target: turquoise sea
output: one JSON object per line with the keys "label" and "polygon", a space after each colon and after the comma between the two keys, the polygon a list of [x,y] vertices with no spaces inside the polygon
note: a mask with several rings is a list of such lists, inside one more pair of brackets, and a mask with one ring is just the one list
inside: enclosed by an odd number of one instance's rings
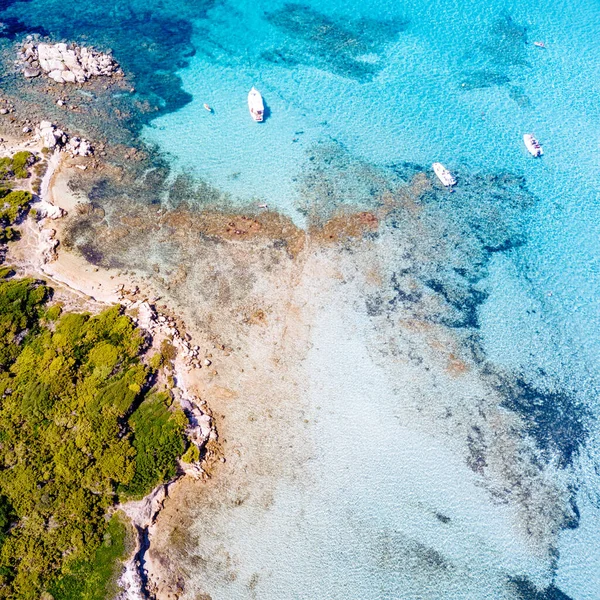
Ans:
{"label": "turquoise sea", "polygon": [[[412,0],[313,0],[306,2],[227,0],[31,0],[27,2],[0,0],[6,46],[28,32],[40,32],[58,39],[86,40],[112,50],[136,85],[135,99],[156,105],[157,111],[133,113],[129,133],[156,147],[168,161],[173,177],[181,172],[210,184],[233,204],[265,203],[303,225],[314,210],[326,214],[341,206],[376,208],[384,190],[441,161],[458,176],[456,193],[434,192],[426,218],[438,220],[429,230],[462,232],[455,265],[417,266],[421,279],[456,309],[456,320],[444,324],[478,339],[472,360],[510,374],[511,384],[502,383],[503,409],[519,416],[544,465],[544,477],[556,477],[569,491],[570,518],[560,523],[551,543],[537,553],[511,528],[509,511],[500,499],[491,497],[458,453],[438,442],[435,429],[424,435],[394,421],[399,404],[408,403],[398,382],[362,344],[382,310],[357,309],[353,298],[321,312],[312,330],[311,389],[320,407],[318,447],[306,496],[282,487],[271,510],[263,515],[230,516],[229,538],[235,540],[239,572],[263,574],[251,593],[215,575],[206,586],[214,600],[254,597],[263,599],[442,598],[600,599],[600,82],[600,3],[596,0]],[[356,449],[363,431],[339,425],[366,405],[370,408],[362,426],[377,435],[377,447]],[[265,122],[257,125],[248,118],[246,96],[253,84],[262,92],[268,110]],[[391,277],[403,265],[391,235],[382,250]],[[521,136],[534,132],[546,151],[540,160],[526,153]],[[358,450],[371,467],[364,472],[351,461]],[[443,529],[447,513],[460,525]],[[536,501],[524,492],[522,503]]]}

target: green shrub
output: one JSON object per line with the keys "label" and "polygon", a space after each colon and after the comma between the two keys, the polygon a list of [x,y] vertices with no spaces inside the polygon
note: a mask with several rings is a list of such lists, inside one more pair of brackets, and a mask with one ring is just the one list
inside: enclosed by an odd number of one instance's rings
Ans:
{"label": "green shrub", "polygon": [[0,179],[5,180],[10,178],[13,176],[12,167],[12,159],[9,157],[2,157],[0,160]]}
{"label": "green shrub", "polygon": [[22,151],[15,154],[12,159],[12,170],[16,178],[21,179],[29,177],[28,167],[32,165],[35,161],[35,156],[31,152],[27,151]]}
{"label": "green shrub", "polygon": [[168,340],[164,339],[161,344],[160,348],[163,360],[163,362],[170,362],[176,359],[177,354],[177,350],[173,344]]}
{"label": "green shrub", "polygon": [[127,526],[116,513],[109,521],[102,543],[97,549],[91,561],[79,561],[72,565],[67,573],[51,584],[49,590],[54,600],[103,600],[114,597],[118,591],[116,582],[120,573],[119,564],[120,560],[124,558],[127,547]]}
{"label": "green shrub", "polygon": [[[46,590],[56,598],[104,598],[116,558],[122,555],[122,543],[111,542],[119,537],[105,519],[106,512],[118,499],[118,494],[143,495],[175,473],[177,458],[184,452],[185,417],[181,411],[169,409],[169,395],[145,392],[150,371],[138,358],[145,342],[142,334],[117,306],[95,316],[71,313],[60,314],[60,306],[45,307],[50,292],[44,284],[33,280],[0,279],[0,532],[5,531],[0,552],[0,598],[39,599]],[[4,505],[9,506],[15,526],[6,531]],[[53,319],[54,332],[43,324]]]}
{"label": "green shrub", "polygon": [[21,214],[25,211],[32,199],[31,192],[19,190],[17,191],[10,191],[0,199],[1,206],[0,207],[0,221],[8,225],[14,223]]}
{"label": "green shrub", "polygon": [[13,276],[15,272],[13,268],[9,266],[1,266],[0,269],[0,279],[6,279]]}
{"label": "green shrub", "polygon": [[127,485],[123,486],[119,489],[123,495],[129,497],[141,498],[150,492],[159,482],[171,479],[176,473],[176,459],[181,456],[185,449],[183,434],[187,423],[187,419],[180,409],[174,412],[169,410],[168,405],[169,396],[164,393],[156,393],[149,396],[132,415],[130,419],[134,436],[133,445],[136,450],[136,471],[132,481]]}
{"label": "green shrub", "polygon": [[21,232],[19,230],[12,227],[6,227],[4,228],[0,228],[0,243],[5,243],[19,240],[21,236]]}
{"label": "green shrub", "polygon": [[29,175],[28,167],[34,164],[36,160],[35,155],[28,151],[21,151],[16,153],[13,157],[6,157],[0,158],[0,179],[5,180],[14,178],[21,179],[27,178]]}
{"label": "green shrub", "polygon": [[188,449],[181,458],[183,462],[191,464],[197,462],[200,458],[200,453],[199,449],[194,443],[190,444]]}

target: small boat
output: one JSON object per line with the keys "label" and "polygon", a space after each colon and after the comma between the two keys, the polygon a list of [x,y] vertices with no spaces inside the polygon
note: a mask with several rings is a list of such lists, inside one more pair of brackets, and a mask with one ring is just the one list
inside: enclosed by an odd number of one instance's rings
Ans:
{"label": "small boat", "polygon": [[533,43],[536,47],[543,48],[545,49],[546,47],[545,43],[540,41],[537,41]]}
{"label": "small boat", "polygon": [[254,120],[258,122],[262,122],[264,117],[264,106],[262,97],[259,91],[252,87],[248,95],[248,104],[251,116]]}
{"label": "small boat", "polygon": [[208,104],[204,103],[203,106],[205,110],[212,113],[213,111],[213,110]]}
{"label": "small boat", "polygon": [[446,169],[441,163],[435,162],[437,163],[433,163],[432,167],[436,175],[444,186],[448,187],[456,185],[456,180],[453,176],[448,169]]}
{"label": "small boat", "polygon": [[540,144],[536,138],[531,134],[525,134],[523,137],[524,142],[527,149],[534,157],[539,157],[543,155],[543,150]]}
{"label": "small boat", "polygon": [[258,208],[263,209],[267,209],[268,207],[268,205],[266,204],[260,204],[259,203]]}

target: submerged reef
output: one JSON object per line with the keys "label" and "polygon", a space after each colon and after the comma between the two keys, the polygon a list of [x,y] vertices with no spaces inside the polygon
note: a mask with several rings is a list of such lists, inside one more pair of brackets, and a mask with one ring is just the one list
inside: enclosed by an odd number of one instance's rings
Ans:
{"label": "submerged reef", "polygon": [[[191,40],[193,27],[182,12],[188,10],[198,17],[212,6],[212,2],[187,6],[181,4],[177,12],[164,5],[149,6],[147,2],[132,2],[108,10],[95,4],[68,1],[53,3],[52,9],[43,3],[29,2],[26,11],[16,9],[11,3],[0,5],[0,21],[8,25],[4,40],[0,32],[0,56],[5,64],[2,95],[14,105],[18,114],[26,114],[33,120],[52,120],[66,129],[99,141],[135,143],[135,136],[145,124],[158,115],[180,108],[192,99],[184,90],[177,72],[196,51]],[[20,71],[11,66],[22,46],[14,41],[25,33],[38,35],[36,43],[50,48],[67,40],[77,46],[95,46],[101,54],[110,49],[125,73],[125,78],[105,77],[65,86],[41,77],[25,79]],[[57,107],[56,100],[62,100],[63,105]]]}
{"label": "submerged reef", "polygon": [[380,71],[379,56],[384,50],[386,43],[393,41],[408,26],[408,21],[367,18],[340,18],[336,20],[305,5],[294,3],[289,3],[267,15],[268,21],[283,33],[286,41],[280,46],[264,52],[262,58],[275,64],[290,67],[300,64],[313,66],[361,82],[369,81]]}
{"label": "submerged reef", "polygon": [[[104,172],[82,173],[71,179],[71,189],[83,199],[80,212],[71,216],[65,228],[65,244],[100,266],[134,269],[180,306],[197,326],[233,345],[245,323],[256,322],[252,314],[259,314],[264,273],[293,270],[323,254],[341,270],[341,280],[364,281],[353,301],[360,299],[373,327],[372,347],[394,380],[405,378],[389,364],[406,362],[433,371],[434,363],[452,392],[439,398],[415,389],[410,405],[421,414],[416,422],[433,423],[461,444],[465,462],[481,479],[495,499],[513,505],[531,545],[554,565],[557,533],[577,522],[569,469],[586,440],[588,415],[575,397],[547,376],[544,383],[528,381],[523,373],[510,373],[488,361],[478,333],[480,307],[487,298],[486,279],[490,262],[497,253],[508,253],[526,242],[522,221],[536,203],[523,178],[509,173],[485,174],[459,173],[461,184],[453,194],[442,188],[417,165],[405,164],[377,167],[346,156],[341,148],[323,146],[315,150],[313,165],[304,175],[306,230],[278,213],[241,209],[208,185],[188,179],[172,180],[164,166],[150,172],[144,161],[126,167],[106,166]],[[477,398],[460,389],[460,382],[477,387]],[[543,387],[556,390],[544,396]],[[148,181],[137,173],[148,173]]]}

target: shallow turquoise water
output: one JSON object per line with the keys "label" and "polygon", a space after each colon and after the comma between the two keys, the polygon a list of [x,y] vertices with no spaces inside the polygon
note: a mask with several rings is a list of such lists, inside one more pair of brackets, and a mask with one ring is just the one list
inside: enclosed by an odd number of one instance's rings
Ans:
{"label": "shallow turquoise water", "polygon": [[[573,599],[600,598],[598,443],[598,369],[600,365],[600,201],[600,110],[597,75],[600,64],[600,6],[597,2],[442,0],[426,2],[316,1],[304,5],[278,2],[113,2],[105,3],[35,0],[3,5],[15,30],[41,26],[54,36],[78,39],[83,35],[113,49],[120,60],[142,40],[144,49],[120,61],[135,77],[140,98],[150,98],[163,108],[155,119],[139,116],[143,139],[157,144],[177,170],[194,173],[242,202],[266,203],[302,222],[307,211],[345,204],[369,206],[378,202],[382,187],[438,160],[456,172],[460,182],[447,218],[468,220],[461,210],[467,183],[485,206],[498,191],[488,178],[508,173],[524,177],[524,185],[536,200],[510,214],[513,245],[501,250],[491,248],[477,286],[489,296],[476,306],[477,328],[488,360],[508,368],[541,391],[537,402],[518,406],[536,433],[550,427],[574,453],[566,465],[581,516],[579,526],[561,533],[555,565],[532,564],[520,571],[518,564],[530,560],[517,542],[506,538],[502,512],[468,486],[468,514],[497,521],[495,538],[484,526],[474,534],[474,544],[441,543],[433,527],[429,535],[403,533],[426,542],[457,565],[470,586],[427,589],[415,566],[412,578],[381,581],[382,571],[346,573],[347,547],[358,540],[338,523],[339,539],[330,546],[325,577],[328,591],[322,595],[285,595],[299,582],[307,586],[316,575],[310,558],[313,540],[327,537],[328,515],[314,516],[315,528],[300,535],[296,553],[271,551],[286,514],[294,514],[293,494],[284,494],[264,539],[264,555],[242,557],[250,574],[254,562],[268,565],[271,572],[292,562],[299,572],[295,578],[273,576],[259,597],[353,597],[346,587],[351,580],[364,598],[419,598],[445,594],[447,598],[511,597],[501,583],[485,578],[496,559],[503,573],[524,576],[546,588],[552,581]],[[437,504],[435,486],[419,478],[419,452],[409,453],[374,467],[375,479],[358,488],[351,505],[374,513],[373,520],[410,522],[410,511],[400,512],[386,485],[415,502]],[[339,431],[339,446],[322,449],[319,490],[325,503],[332,488],[349,490],[329,472],[344,461],[335,449],[349,444],[348,432]],[[253,84],[263,93],[270,115],[262,125],[250,121],[245,96]],[[321,419],[328,436],[336,434],[335,422],[348,408],[333,388],[319,391],[330,398],[331,419]],[[452,475],[468,476],[440,450],[440,477],[453,498]],[[522,134],[533,131],[545,147],[544,159],[534,161],[523,148]],[[402,474],[389,465],[413,461],[412,490],[401,488]],[[588,420],[584,429],[559,428],[583,407]],[[381,446],[391,453],[398,432],[376,424],[388,442]],[[393,408],[393,393],[382,386],[381,417]],[[228,586],[215,582],[215,598],[237,597]],[[349,564],[369,565],[361,546]],[[481,221],[481,240],[492,234],[493,222]],[[559,397],[568,397],[563,413],[552,414]],[[478,542],[489,537],[489,547],[477,554]],[[535,40],[544,40],[547,50],[534,47]],[[213,107],[214,115],[203,110],[204,102]],[[340,365],[340,382],[349,376]]]}

